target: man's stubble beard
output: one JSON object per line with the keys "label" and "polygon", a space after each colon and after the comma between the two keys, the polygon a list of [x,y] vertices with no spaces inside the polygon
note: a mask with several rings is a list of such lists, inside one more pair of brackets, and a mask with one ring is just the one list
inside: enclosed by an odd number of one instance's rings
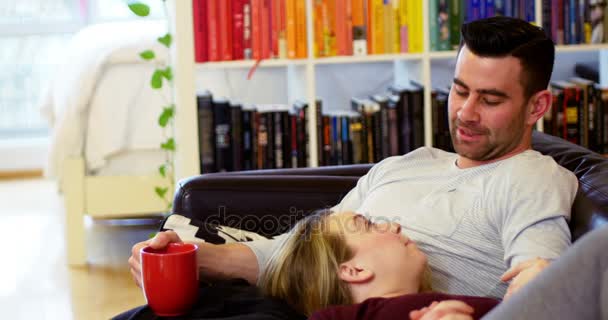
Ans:
{"label": "man's stubble beard", "polygon": [[[465,158],[479,162],[490,161],[501,157],[508,153],[517,147],[522,141],[525,129],[524,118],[524,112],[522,111],[517,118],[512,121],[511,125],[502,130],[507,133],[513,132],[507,136],[503,135],[503,137],[507,138],[511,141],[500,142],[502,141],[492,141],[492,131],[486,128],[485,129],[481,141],[472,143],[462,142],[459,143],[456,137],[457,133],[456,131],[458,126],[456,124],[459,122],[456,117],[454,120],[450,119],[450,135],[453,146],[456,153]],[[465,147],[468,144],[484,144],[474,149]]]}

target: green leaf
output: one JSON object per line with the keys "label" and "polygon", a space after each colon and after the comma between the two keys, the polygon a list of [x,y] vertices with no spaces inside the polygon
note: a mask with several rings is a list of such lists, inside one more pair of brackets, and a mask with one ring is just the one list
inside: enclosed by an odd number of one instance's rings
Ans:
{"label": "green leaf", "polygon": [[156,40],[160,43],[164,45],[168,48],[169,48],[172,42],[172,37],[170,33],[168,33],[163,36],[164,37],[160,37]]}
{"label": "green leaf", "polygon": [[148,239],[151,239],[155,237],[157,233],[158,232],[150,232],[152,233],[148,234]]}
{"label": "green leaf", "polygon": [[150,50],[145,50],[139,54],[142,59],[147,60],[151,60],[155,58],[155,54],[154,51]]}
{"label": "green leaf", "polygon": [[128,5],[129,9],[136,15],[141,17],[145,17],[149,15],[150,11],[150,9],[148,5],[140,2],[138,1],[131,1]]}
{"label": "green leaf", "polygon": [[173,138],[169,138],[166,142],[161,144],[161,149],[171,151],[175,151],[175,141]]}
{"label": "green leaf", "polygon": [[167,106],[169,107],[164,108],[162,114],[159,116],[158,123],[162,128],[166,127],[169,121],[173,118],[175,110],[174,105]]}
{"label": "green leaf", "polygon": [[150,84],[153,89],[158,89],[162,88],[162,80],[164,71],[159,69],[158,69],[153,73]]}
{"label": "green leaf", "polygon": [[155,192],[160,198],[164,198],[168,190],[168,187],[160,188],[162,187],[155,187]]}
{"label": "green leaf", "polygon": [[166,165],[164,164],[159,167],[159,173],[162,177],[166,177]]}
{"label": "green leaf", "polygon": [[163,72],[163,77],[169,81],[171,81],[173,78],[172,69],[169,65]]}

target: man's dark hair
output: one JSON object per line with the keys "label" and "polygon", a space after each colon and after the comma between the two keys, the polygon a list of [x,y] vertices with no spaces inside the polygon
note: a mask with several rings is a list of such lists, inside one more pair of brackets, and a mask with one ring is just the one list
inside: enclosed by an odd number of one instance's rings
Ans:
{"label": "man's dark hair", "polygon": [[551,39],[547,37],[543,29],[520,19],[500,16],[473,21],[462,25],[460,47],[466,45],[469,50],[476,55],[484,57],[501,57],[512,56],[519,59],[522,66],[523,72],[521,81],[526,99],[530,98],[533,94],[547,88],[550,80],[555,58],[555,46]]}

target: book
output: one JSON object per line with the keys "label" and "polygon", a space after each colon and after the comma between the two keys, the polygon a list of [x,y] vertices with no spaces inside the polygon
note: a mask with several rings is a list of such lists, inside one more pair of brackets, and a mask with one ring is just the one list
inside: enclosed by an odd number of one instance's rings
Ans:
{"label": "book", "polygon": [[387,96],[382,94],[372,95],[371,100],[374,101],[378,106],[379,112],[377,116],[376,125],[379,130],[377,131],[377,135],[375,140],[377,144],[378,154],[378,159],[384,159],[390,155],[390,131],[388,109],[389,100]]}
{"label": "book", "polygon": [[233,169],[232,147],[231,136],[232,135],[231,128],[231,112],[228,100],[221,98],[213,101],[213,112],[215,131],[215,161],[216,171],[221,172],[232,171]]}
{"label": "book", "polygon": [[368,51],[367,49],[368,45],[367,46],[368,33],[366,21],[367,21],[365,14],[366,10],[366,0],[350,0],[352,4],[352,41],[353,55],[360,56],[367,55]]}
{"label": "book", "polygon": [[295,25],[296,47],[296,58],[302,59],[307,57],[307,39],[306,6],[305,1],[301,1],[295,0]]}
{"label": "book", "polygon": [[391,156],[399,155],[399,133],[398,110],[400,102],[400,97],[394,94],[390,94],[388,99],[387,110],[388,125],[389,145],[389,150],[388,155]]}
{"label": "book", "polygon": [[244,0],[231,0],[232,18],[232,39],[233,43],[232,48],[233,49],[232,56],[233,60],[241,60],[245,58],[244,41],[244,34],[245,14],[244,10],[245,8],[245,4]]}
{"label": "book", "polygon": [[262,30],[263,26],[262,24],[263,12],[263,0],[251,0],[251,27],[252,33],[251,37],[252,47],[252,57],[255,61],[263,58],[262,46],[262,40],[263,34]]}
{"label": "book", "polygon": [[220,60],[227,61],[233,59],[233,55],[232,22],[232,18],[233,12],[231,8],[231,1],[225,0],[219,0],[218,3],[219,12],[218,13],[218,36],[219,46]]}
{"label": "book", "polygon": [[405,0],[399,0],[398,14],[399,22],[400,49],[400,53],[407,53],[409,50],[409,43],[408,36],[409,38],[408,23],[408,15],[407,13],[408,7]]}
{"label": "book", "polygon": [[207,5],[204,0],[193,0],[192,4],[193,10],[194,45],[195,49],[195,62],[200,63],[205,62],[209,60],[208,43],[208,30],[206,10],[207,10]]}
{"label": "book", "polygon": [[251,0],[241,0],[243,4],[243,59],[253,59],[252,42],[252,19]]}
{"label": "book", "polygon": [[563,123],[561,124],[562,130],[562,138],[563,138],[573,143],[577,144],[581,143],[581,136],[580,123],[582,120],[580,116],[582,114],[581,97],[581,89],[574,84],[564,81],[556,81],[551,82],[551,86],[561,90],[563,95],[563,99],[561,108],[563,113]]}
{"label": "book", "polygon": [[233,159],[232,170],[237,171],[243,170],[244,164],[243,166],[244,161],[243,152],[244,148],[243,141],[243,131],[242,110],[242,106],[237,103],[231,103],[230,106],[231,137],[232,161]]}
{"label": "book", "polygon": [[438,31],[437,34],[437,49],[441,51],[451,50],[450,29],[450,17],[448,7],[448,0],[438,0],[437,26]]}
{"label": "book", "polygon": [[242,170],[251,170],[255,169],[255,150],[254,148],[255,142],[254,138],[255,134],[253,126],[254,126],[254,114],[256,111],[252,109],[247,109],[243,106],[242,113],[242,157],[243,161]]}
{"label": "book", "polygon": [[363,125],[360,117],[355,117],[350,119],[349,134],[351,143],[352,153],[352,159],[351,163],[356,164],[360,164],[368,162],[365,157],[364,141],[362,132],[363,130]]}
{"label": "book", "polygon": [[208,37],[207,36],[208,44],[208,55],[209,61],[220,61],[221,57],[219,44],[221,40],[220,38],[219,17],[219,0],[207,0],[206,2],[207,6],[206,15]]}
{"label": "book", "polygon": [[212,94],[208,91],[207,91],[197,94],[198,133],[199,145],[199,155],[200,169],[201,173],[208,173],[215,172],[215,129],[213,115],[213,101]]}
{"label": "book", "polygon": [[296,0],[286,0],[286,28],[287,50],[287,54],[288,58],[293,59],[297,58],[297,47],[296,16]]}
{"label": "book", "polygon": [[409,52],[414,53],[422,52],[424,50],[423,27],[423,18],[422,1],[407,1],[407,12],[408,30]]}
{"label": "book", "polygon": [[460,42],[460,27],[463,22],[463,17],[464,1],[456,0],[450,0],[448,5],[449,13],[450,39],[451,49],[458,49]]}

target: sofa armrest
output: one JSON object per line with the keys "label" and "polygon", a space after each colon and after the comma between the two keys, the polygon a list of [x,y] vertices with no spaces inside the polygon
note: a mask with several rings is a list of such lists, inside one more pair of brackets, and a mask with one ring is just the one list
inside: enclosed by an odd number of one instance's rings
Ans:
{"label": "sofa armrest", "polygon": [[245,230],[252,231],[268,236],[273,236],[287,231],[298,220],[316,210],[331,207],[339,202],[356,184],[358,177],[346,176],[283,175],[246,175],[224,174],[207,174],[180,181],[175,195],[173,212],[208,223],[217,223]]}

